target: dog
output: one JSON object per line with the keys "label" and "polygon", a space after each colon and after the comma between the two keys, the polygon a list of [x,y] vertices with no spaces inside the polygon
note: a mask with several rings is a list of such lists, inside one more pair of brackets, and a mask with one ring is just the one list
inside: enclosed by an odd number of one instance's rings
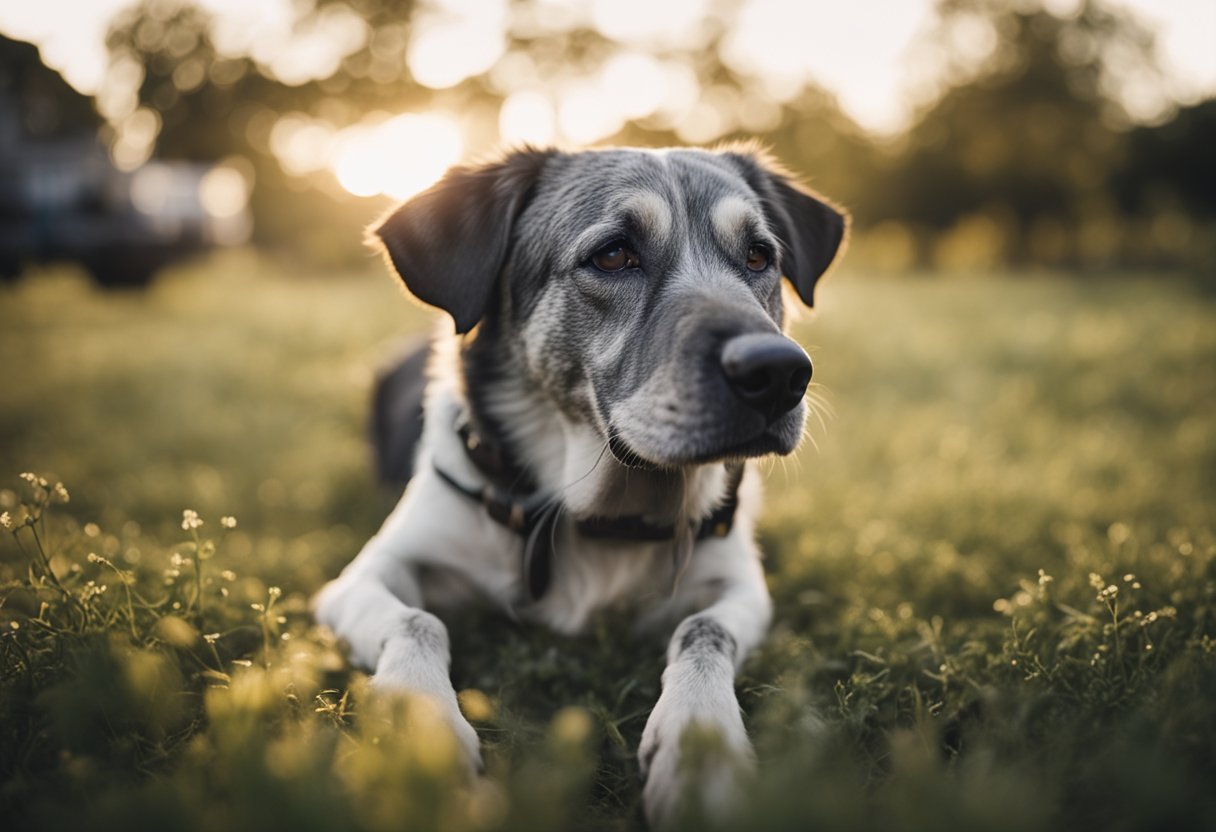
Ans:
{"label": "dog", "polygon": [[[785,284],[809,307],[816,283],[841,251],[848,223],[844,211],[796,182],[756,147],[732,146],[719,149],[608,149],[573,152],[525,147],[483,164],[452,168],[438,183],[390,212],[369,234],[413,298],[446,312],[454,325],[435,343],[423,394],[416,355],[377,392],[376,434],[383,474],[399,473],[409,486],[377,534],[313,602],[316,618],[346,642],[352,663],[373,672],[373,686],[425,695],[438,705],[474,771],[482,767],[477,733],[461,713],[449,675],[449,639],[434,611],[454,610],[480,597],[516,616],[573,635],[608,607],[636,609],[639,626],[670,634],[660,696],[649,716],[638,751],[645,813],[651,826],[665,827],[693,804],[715,814],[731,806],[755,760],[734,690],[735,670],[768,630],[772,606],[753,533],[761,486],[749,460],[792,452],[802,439],[812,365],[804,350],[785,335]],[[692,774],[681,763],[681,736],[696,725],[721,737],[722,758]],[[412,400],[423,397],[421,427]]]}

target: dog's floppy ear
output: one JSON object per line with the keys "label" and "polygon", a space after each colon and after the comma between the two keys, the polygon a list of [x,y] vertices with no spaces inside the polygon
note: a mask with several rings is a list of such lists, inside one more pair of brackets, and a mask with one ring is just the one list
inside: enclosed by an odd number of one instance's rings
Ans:
{"label": "dog's floppy ear", "polygon": [[781,243],[782,249],[781,265],[784,276],[789,279],[802,301],[808,306],[813,306],[813,291],[816,283],[834,261],[842,246],[848,221],[845,213],[814,192],[795,183],[792,177],[762,151],[748,149],[729,151],[723,154],[742,172],[747,182],[761,199],[765,213]]}
{"label": "dog's floppy ear", "polygon": [[508,252],[511,230],[550,152],[524,148],[495,163],[453,168],[434,186],[403,203],[370,231],[369,239],[381,242],[389,261],[410,292],[421,301],[444,310],[452,316],[458,334],[470,331],[485,314]]}

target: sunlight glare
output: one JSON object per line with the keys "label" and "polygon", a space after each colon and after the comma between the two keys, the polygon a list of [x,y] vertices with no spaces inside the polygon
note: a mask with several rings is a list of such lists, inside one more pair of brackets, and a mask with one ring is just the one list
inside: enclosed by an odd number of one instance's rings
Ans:
{"label": "sunlight glare", "polygon": [[[805,82],[812,81],[836,92],[845,111],[870,129],[891,133],[904,125],[909,117],[908,70],[902,59],[919,34],[924,32],[933,19],[933,6],[922,3],[890,3],[885,0],[862,0],[830,6],[810,3],[793,4],[779,0],[753,0],[744,6],[732,30],[725,37],[722,46],[722,58],[733,70],[760,80],[768,93],[782,100],[794,97]],[[858,50],[857,43],[866,43],[865,50]]]}
{"label": "sunlight glare", "polygon": [[407,57],[409,71],[418,83],[434,89],[446,89],[489,70],[505,51],[506,6],[500,2],[477,5],[450,3],[447,11],[432,11],[419,13],[414,20]]}
{"label": "sunlight glare", "polygon": [[[600,78],[608,101],[615,100],[620,114],[627,119],[638,119],[651,115],[663,104],[668,92],[668,74],[660,63],[651,55],[638,52],[617,53],[605,63]],[[612,92],[628,90],[630,94],[613,96]]]}
{"label": "sunlight glare", "polygon": [[[699,93],[699,85],[695,73],[686,65],[672,61],[660,61],[645,53],[625,52],[613,56],[603,66],[598,74],[571,80],[561,85],[557,97],[557,124],[562,136],[574,144],[590,144],[604,139],[619,131],[628,120],[652,118],[660,129],[673,127],[687,117]],[[620,90],[630,90],[630,95],[621,95]]]}
{"label": "sunlight glare", "polygon": [[499,137],[505,144],[519,144],[526,143],[542,146],[552,143],[555,137],[556,119],[553,106],[550,100],[544,93],[533,90],[513,92],[503,103],[499,115]]}
{"label": "sunlight glare", "polygon": [[439,179],[448,168],[460,160],[464,147],[460,128],[451,117],[438,113],[403,114],[372,127],[356,126],[342,132],[334,172],[343,188],[357,196],[372,196],[384,194],[399,200],[407,198],[427,188]]}
{"label": "sunlight glare", "polygon": [[632,44],[641,41],[661,41],[668,45],[687,45],[696,39],[701,22],[705,20],[708,7],[707,0],[664,0],[660,3],[653,0],[593,0],[592,15],[594,26],[605,36],[619,42]]}
{"label": "sunlight glare", "polygon": [[335,136],[332,126],[323,120],[312,118],[302,113],[291,112],[284,115],[277,120],[270,132],[269,141],[271,150],[286,172],[292,175],[301,176],[323,169],[331,152]]}
{"label": "sunlight glare", "polygon": [[582,79],[568,83],[562,91],[558,111],[558,120],[562,134],[575,144],[590,144],[612,135],[623,127],[624,119],[621,113],[611,105],[611,99],[606,100],[602,85],[595,79]]}

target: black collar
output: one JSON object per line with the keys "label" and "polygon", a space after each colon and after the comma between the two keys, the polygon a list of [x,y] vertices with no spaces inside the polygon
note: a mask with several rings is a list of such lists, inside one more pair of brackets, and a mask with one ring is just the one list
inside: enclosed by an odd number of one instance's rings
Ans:
{"label": "black collar", "polygon": [[[453,489],[480,503],[490,517],[523,537],[525,541],[523,565],[531,601],[540,601],[551,581],[557,522],[565,507],[560,498],[540,492],[532,474],[515,460],[505,443],[497,442],[483,426],[476,426],[466,414],[455,425],[469,459],[487,481],[481,488],[466,486],[435,464],[435,473]],[[654,524],[639,515],[612,517],[591,517],[574,520],[577,532],[586,538],[646,542],[672,541],[679,549],[683,538],[699,540],[715,537],[726,537],[732,530],[744,468],[743,463],[727,463],[728,493],[722,504],[688,530],[689,535],[684,535],[672,524]]]}

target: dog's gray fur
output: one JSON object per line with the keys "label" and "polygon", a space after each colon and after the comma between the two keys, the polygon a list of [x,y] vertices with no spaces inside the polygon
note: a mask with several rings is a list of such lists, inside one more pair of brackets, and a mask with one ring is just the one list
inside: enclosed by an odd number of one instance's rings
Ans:
{"label": "dog's gray fur", "polygon": [[[625,604],[641,607],[648,625],[684,619],[670,640],[663,693],[647,724],[641,749],[647,814],[656,825],[674,819],[688,790],[710,808],[729,800],[751,755],[733,691],[733,670],[763,635],[771,608],[751,533],[759,492],[754,472],[745,477],[734,529],[727,538],[698,541],[684,578],[671,593],[672,544],[589,540],[562,523],[552,588],[537,604],[522,604],[521,540],[435,476],[434,465],[474,486],[483,477],[467,458],[453,426],[464,412],[494,430],[545,492],[560,497],[571,517],[634,515],[681,528],[705,515],[726,496],[725,462],[793,451],[802,436],[805,403],[771,420],[735,396],[721,368],[722,344],[741,335],[780,335],[784,322],[782,275],[805,303],[841,245],[845,222],[839,211],[793,183],[753,148],[716,152],[693,150],[516,151],[498,162],[457,170],[388,216],[375,233],[411,294],[450,313],[457,331],[437,353],[427,396],[425,427],[414,480],[379,534],[316,601],[317,617],[349,642],[354,660],[376,671],[376,684],[429,694],[442,704],[472,763],[480,761],[476,735],[460,714],[446,674],[446,637],[435,647],[442,625],[421,609],[452,600],[452,576],[515,613],[564,631],[578,631],[598,609]],[[718,730],[729,753],[690,785],[679,763],[679,736],[692,723]],[[590,263],[594,253],[618,238],[627,240],[639,257],[638,269],[606,275]],[[773,253],[771,266],[754,273],[746,267],[749,249],[758,244]]]}

